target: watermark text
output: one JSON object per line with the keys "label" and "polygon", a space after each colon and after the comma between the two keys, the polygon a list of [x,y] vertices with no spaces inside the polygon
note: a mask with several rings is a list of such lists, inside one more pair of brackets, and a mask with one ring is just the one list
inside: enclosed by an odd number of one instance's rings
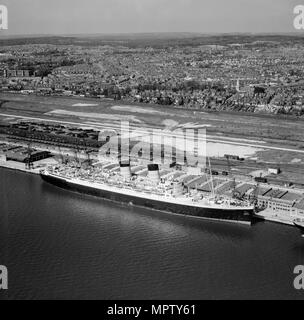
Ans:
{"label": "watermark text", "polygon": [[8,30],[8,10],[6,6],[4,5],[0,5],[0,31],[3,30]]}
{"label": "watermark text", "polygon": [[296,15],[294,19],[294,28],[297,30],[304,30],[304,5],[297,5],[294,9],[294,14]]}
{"label": "watermark text", "polygon": [[176,162],[180,164],[186,164],[192,166],[198,166],[202,168],[206,168],[207,141],[205,128],[167,128],[163,129],[131,128],[129,122],[123,121],[117,131],[113,130],[107,130],[100,132],[98,141],[104,143],[99,152],[99,157],[112,156],[114,157],[118,155],[122,159],[141,159],[151,161],[155,163],[160,164],[167,162]]}
{"label": "watermark text", "polygon": [[294,275],[295,273],[296,277],[294,281],[294,288],[297,290],[304,290],[304,265],[298,265],[300,266],[296,266],[294,270]]}
{"label": "watermark text", "polygon": [[0,290],[7,290],[8,288],[8,271],[6,267],[1,265],[0,266]]}

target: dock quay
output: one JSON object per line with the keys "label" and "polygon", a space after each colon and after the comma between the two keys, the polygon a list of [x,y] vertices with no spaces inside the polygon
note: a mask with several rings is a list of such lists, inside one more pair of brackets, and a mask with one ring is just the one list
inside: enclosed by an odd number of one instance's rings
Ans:
{"label": "dock quay", "polygon": [[[267,221],[289,225],[293,225],[294,219],[304,219],[304,190],[300,188],[274,185],[268,182],[264,183],[255,181],[254,177],[247,177],[235,176],[228,172],[224,176],[220,170],[211,174],[202,169],[198,170],[188,166],[170,168],[165,165],[159,167],[159,178],[163,180],[170,179],[178,181],[186,188],[189,193],[201,192],[208,195],[212,193],[229,197],[236,195],[240,199],[256,202],[257,212],[254,217]],[[59,165],[65,161],[73,161],[79,164],[83,162],[89,163],[97,168],[101,167],[111,174],[120,171],[119,164],[116,159],[106,157],[104,160],[100,159],[93,153],[87,154],[78,150],[74,150],[67,148],[46,148],[40,145],[34,144],[29,145],[22,143],[0,141],[0,167],[36,174],[49,166]],[[146,164],[139,161],[131,163],[130,172],[133,177],[143,178],[147,177],[148,173]]]}
{"label": "dock quay", "polygon": [[266,209],[267,210],[262,211],[255,215],[256,218],[259,219],[266,221],[283,224],[287,225],[294,226],[294,222],[293,221],[298,217],[292,217],[285,214],[275,213],[271,211]]}

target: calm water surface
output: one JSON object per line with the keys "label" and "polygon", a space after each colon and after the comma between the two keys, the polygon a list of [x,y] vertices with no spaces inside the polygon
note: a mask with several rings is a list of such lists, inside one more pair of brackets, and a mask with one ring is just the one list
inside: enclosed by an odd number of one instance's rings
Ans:
{"label": "calm water surface", "polygon": [[0,212],[1,249],[0,264],[7,264],[9,271],[9,289],[7,296],[12,299],[202,299],[266,298],[267,299],[304,299],[304,292],[298,292],[293,287],[293,270],[296,265],[304,264],[304,241],[297,229],[269,223],[259,223],[251,227],[193,220],[152,211],[129,207],[61,190],[40,180],[38,176],[29,175],[0,168]]}

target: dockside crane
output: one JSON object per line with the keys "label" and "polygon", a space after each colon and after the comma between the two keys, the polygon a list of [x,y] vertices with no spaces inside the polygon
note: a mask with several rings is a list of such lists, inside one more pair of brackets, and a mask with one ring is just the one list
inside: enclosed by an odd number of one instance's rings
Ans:
{"label": "dockside crane", "polygon": [[81,162],[80,157],[78,157],[79,152],[80,154],[80,149],[78,144],[77,143],[75,150],[75,159],[77,164],[80,169],[81,165]]}
{"label": "dockside crane", "polygon": [[232,176],[232,181],[233,195],[237,194],[236,193],[236,180],[232,173],[231,164],[228,156],[226,156],[227,163],[228,173],[231,178]]}
{"label": "dockside crane", "polygon": [[86,150],[87,159],[89,167],[90,166],[92,166],[93,160],[91,158],[91,153],[94,151],[90,149],[88,150]]}
{"label": "dockside crane", "polygon": [[34,168],[34,165],[32,161],[32,154],[31,143],[29,143],[28,146],[27,151],[26,166],[27,169],[30,170]]}
{"label": "dockside crane", "polygon": [[257,208],[258,203],[258,199],[260,188],[260,183],[256,183],[258,184],[256,185],[252,194],[252,199],[253,203]]}
{"label": "dockside crane", "polygon": [[211,189],[212,197],[215,197],[216,196],[215,191],[213,177],[212,169],[211,166],[210,157],[208,157],[209,170],[210,174],[211,182]]}
{"label": "dockside crane", "polygon": [[61,149],[62,148],[58,145],[59,154],[62,165],[64,163],[64,159]]}
{"label": "dockside crane", "polygon": [[[33,150],[31,148],[32,143],[32,139],[30,139],[30,141],[27,146],[27,150],[26,155],[27,153],[26,161],[26,165],[25,163],[26,169],[30,170],[34,168],[34,165],[32,160],[32,156]],[[32,135],[30,135],[32,132],[32,128],[31,123],[29,123],[28,128],[29,137]]]}

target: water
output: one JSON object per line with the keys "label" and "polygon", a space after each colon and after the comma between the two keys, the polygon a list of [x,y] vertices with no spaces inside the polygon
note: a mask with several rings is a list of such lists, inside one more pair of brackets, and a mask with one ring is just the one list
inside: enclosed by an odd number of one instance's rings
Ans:
{"label": "water", "polygon": [[9,271],[9,290],[6,296],[11,299],[200,299],[230,299],[234,298],[299,299],[304,298],[304,291],[300,292],[293,289],[293,272],[295,265],[304,264],[304,241],[297,229],[269,223],[260,223],[250,228],[226,224],[193,220],[137,208],[132,208],[93,198],[68,192],[42,182],[38,176],[29,175],[0,168],[1,238],[2,250],[7,240],[7,255],[1,250],[0,264],[7,264]]}

